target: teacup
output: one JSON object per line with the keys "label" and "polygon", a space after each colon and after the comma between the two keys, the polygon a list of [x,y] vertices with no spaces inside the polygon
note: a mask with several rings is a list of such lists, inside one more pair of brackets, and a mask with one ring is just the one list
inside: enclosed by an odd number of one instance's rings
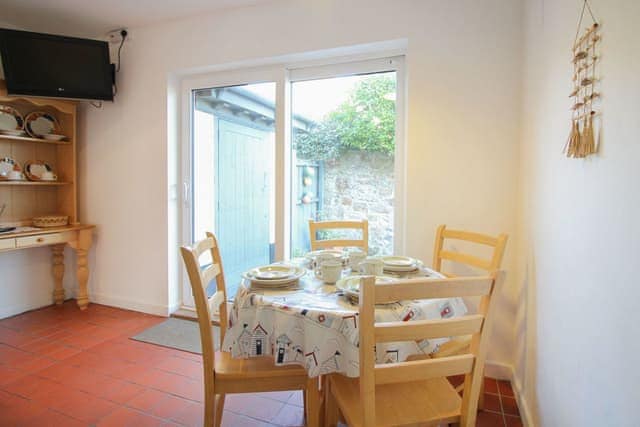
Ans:
{"label": "teacup", "polygon": [[360,269],[362,274],[378,276],[382,275],[383,271],[383,262],[381,259],[374,257],[368,257],[359,264]]}
{"label": "teacup", "polygon": [[318,268],[325,262],[334,261],[338,261],[338,260],[334,254],[330,253],[321,253],[317,255],[316,255],[314,259],[314,268]]}
{"label": "teacup", "polygon": [[316,276],[324,282],[327,283],[335,283],[340,279],[342,271],[342,262],[335,260],[330,261],[324,261],[316,272]]}
{"label": "teacup", "polygon": [[56,180],[57,178],[57,177],[53,172],[49,171],[44,171],[46,172],[43,172],[40,178],[43,180],[50,181]]}
{"label": "teacup", "polygon": [[7,172],[6,176],[8,180],[23,180],[24,178],[24,174],[20,171],[14,170],[12,170]]}
{"label": "teacup", "polygon": [[367,253],[359,249],[354,249],[349,252],[349,264],[352,270],[356,271],[360,263],[366,259],[367,255]]}

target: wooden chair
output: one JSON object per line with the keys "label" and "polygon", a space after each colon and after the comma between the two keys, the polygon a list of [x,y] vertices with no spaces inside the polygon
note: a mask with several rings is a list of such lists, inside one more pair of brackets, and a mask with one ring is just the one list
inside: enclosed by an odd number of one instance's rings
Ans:
{"label": "wooden chair", "polygon": [[[476,268],[488,273],[496,271],[500,269],[501,264],[508,237],[506,234],[501,234],[495,237],[489,235],[466,231],[447,229],[445,225],[440,225],[437,230],[433,258],[432,268],[437,271],[442,273],[449,277],[453,277],[454,275],[442,271],[442,261],[446,260]],[[444,249],[444,243],[446,239],[464,241],[487,246],[493,248],[493,252],[490,259],[486,260],[475,256],[458,252],[454,252]]]}
{"label": "wooden chair", "polygon": [[[319,221],[309,220],[309,230],[311,246],[311,250],[325,249],[339,247],[357,247],[366,252],[368,251],[368,220],[336,221]],[[328,230],[330,229],[344,229],[361,230],[362,235],[361,239],[335,239],[317,240],[317,232],[323,230]]]}
{"label": "wooden chair", "polygon": [[[217,240],[213,234],[207,232],[207,238],[189,247],[181,247],[182,255],[190,281],[195,302],[202,346],[205,394],[205,426],[220,426],[224,406],[225,394],[291,390],[310,391],[305,393],[305,407],[308,425],[317,426],[319,422],[319,408],[318,383],[317,379],[309,379],[305,370],[299,366],[275,366],[273,358],[268,356],[244,359],[233,359],[229,352],[215,351],[212,334],[211,317],[211,303],[220,302],[220,343],[224,340],[228,320],[227,303],[224,276]],[[204,268],[200,267],[199,258],[206,251],[210,251],[213,263]],[[212,298],[208,299],[206,293],[206,287],[215,278],[217,291]]]}
{"label": "wooden chair", "polygon": [[[494,304],[492,297],[503,281],[503,273],[489,276],[440,279],[436,280],[410,279],[387,284],[376,285],[373,277],[364,278],[361,282],[359,345],[359,378],[350,378],[336,374],[329,375],[328,384],[328,399],[326,407],[326,421],[329,426],[336,425],[339,411],[350,427],[361,426],[368,427],[414,424],[427,425],[459,422],[462,427],[475,426],[478,399],[482,377],[481,367],[485,358]],[[414,299],[460,297],[465,296],[481,296],[479,313],[456,318],[402,322],[403,321],[376,323],[374,315],[375,304]],[[375,364],[375,343],[416,340],[452,336],[472,333],[472,340],[469,353],[432,359],[385,364]],[[445,377],[459,374],[465,374],[465,385],[462,398]]]}
{"label": "wooden chair", "polygon": [[[435,270],[444,274],[448,277],[455,277],[453,274],[442,271],[442,261],[447,260],[455,263],[464,265],[490,273],[500,269],[508,237],[505,233],[494,237],[494,236],[473,232],[459,230],[447,229],[446,225],[440,225],[437,230],[433,258],[432,268]],[[445,240],[454,240],[463,241],[490,247],[493,251],[489,259],[483,259],[472,255],[459,252],[454,252],[444,249]],[[431,357],[438,358],[462,353],[467,351],[471,342],[471,337],[457,337],[442,345]],[[479,403],[480,410],[484,408],[484,382],[481,388]],[[459,385],[458,390],[462,389],[464,385]]]}

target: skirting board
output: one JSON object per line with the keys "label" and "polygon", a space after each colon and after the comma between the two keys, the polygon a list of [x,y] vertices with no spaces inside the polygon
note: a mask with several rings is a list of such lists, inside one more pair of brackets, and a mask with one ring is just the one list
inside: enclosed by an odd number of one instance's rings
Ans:
{"label": "skirting board", "polygon": [[533,420],[529,407],[524,396],[522,386],[516,377],[513,366],[499,362],[487,360],[485,364],[485,375],[488,377],[503,380],[508,380],[511,382],[519,409],[522,422],[525,427],[534,427]]}
{"label": "skirting board", "polygon": [[166,317],[170,314],[170,307],[163,305],[150,304],[146,302],[137,301],[126,298],[122,298],[96,293],[90,293],[89,298],[91,302],[119,308],[131,310]]}

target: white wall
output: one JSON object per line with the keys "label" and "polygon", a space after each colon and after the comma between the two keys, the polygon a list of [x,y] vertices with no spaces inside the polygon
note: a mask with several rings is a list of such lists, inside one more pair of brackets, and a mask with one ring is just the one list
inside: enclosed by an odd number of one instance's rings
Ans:
{"label": "white wall", "polygon": [[637,365],[640,348],[640,330],[637,313],[640,294],[638,275],[640,240],[640,194],[637,190],[640,174],[637,162],[640,157],[640,126],[638,102],[640,98],[640,68],[638,20],[640,16],[640,3],[636,0],[591,0],[594,11],[602,22],[602,42],[603,143],[599,155],[585,160],[567,159],[560,153],[569,133],[571,77],[571,47],[582,2],[578,0],[528,0],[526,6],[526,50],[523,111],[523,142],[520,160],[522,179],[519,215],[518,284],[521,303],[518,316],[517,379],[524,392],[529,410],[540,426],[639,426],[640,376]]}
{"label": "white wall", "polygon": [[[176,108],[180,101],[176,98],[177,74],[185,70],[388,40],[406,39],[407,47],[408,112],[407,117],[407,253],[430,261],[436,226],[441,223],[493,233],[506,232],[513,236],[515,230],[517,145],[520,99],[520,3],[508,0],[412,1],[299,1],[287,0],[131,30],[131,39],[123,50],[118,95],[114,104],[106,103],[103,109],[84,108],[82,112],[83,128],[79,150],[80,174],[80,219],[99,225],[90,283],[92,300],[155,312],[166,312],[178,296],[167,284],[175,274],[175,246],[169,238],[176,233],[175,227],[168,230],[167,222],[177,217],[175,205],[169,203],[168,166],[170,179],[176,178],[175,147],[167,143],[177,135]],[[510,364],[513,336],[512,319],[517,305],[513,279],[500,297],[500,312],[490,358]],[[513,273],[515,265],[513,241],[509,242],[504,267]]]}

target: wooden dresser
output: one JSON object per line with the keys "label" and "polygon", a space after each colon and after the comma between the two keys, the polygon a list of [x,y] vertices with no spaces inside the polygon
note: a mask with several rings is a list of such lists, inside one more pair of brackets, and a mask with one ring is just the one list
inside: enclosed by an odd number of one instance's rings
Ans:
{"label": "wooden dresser", "polygon": [[[0,233],[0,257],[4,252],[50,245],[52,253],[52,271],[54,279],[53,299],[57,305],[64,301],[65,296],[62,284],[65,271],[64,252],[65,245],[69,245],[77,254],[78,306],[82,309],[86,309],[89,303],[87,285],[89,274],[87,255],[92,243],[94,226],[81,224],[78,217],[77,198],[77,175],[76,152],[77,136],[76,132],[77,102],[55,99],[24,97],[11,97],[7,95],[4,82],[0,80],[0,105],[8,105],[16,109],[24,116],[31,112],[38,111],[45,112],[57,118],[62,132],[67,138],[63,141],[51,141],[23,136],[0,135],[0,158],[9,157],[24,167],[25,162],[37,160],[43,161],[50,165],[59,178],[55,181],[12,181],[0,180],[0,207],[5,206],[4,212],[0,219],[0,226],[18,227],[13,231]],[[32,217],[49,214],[61,214],[69,216],[69,225],[55,228],[32,228]]]}

